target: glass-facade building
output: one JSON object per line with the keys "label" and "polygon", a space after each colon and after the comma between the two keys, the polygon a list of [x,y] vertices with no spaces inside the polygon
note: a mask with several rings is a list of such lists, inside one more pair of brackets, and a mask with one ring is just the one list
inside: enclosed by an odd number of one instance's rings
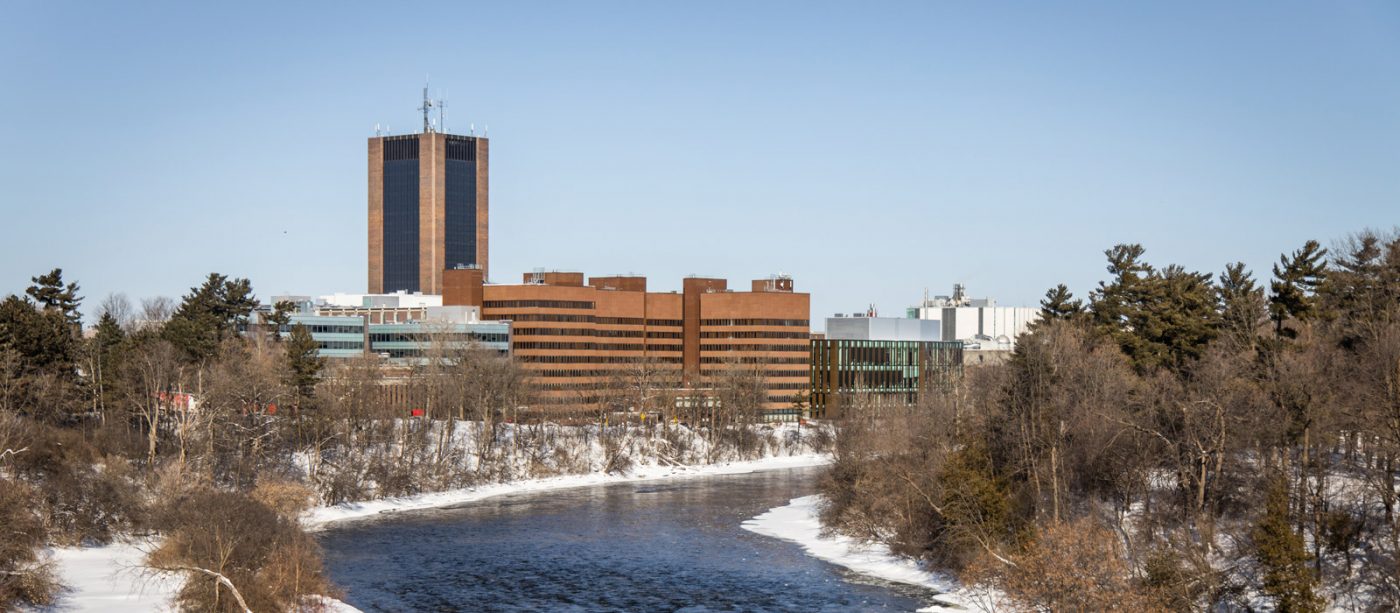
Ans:
{"label": "glass-facade building", "polygon": [[441,342],[453,350],[474,346],[494,351],[503,356],[510,354],[510,322],[448,323],[412,322],[389,324],[371,324],[369,332],[370,351],[393,360],[413,361],[421,359],[430,354],[433,342]]}
{"label": "glass-facade building", "polygon": [[280,328],[279,333],[283,338],[289,337],[291,327],[298,324],[305,326],[317,343],[319,356],[327,358],[345,358],[358,357],[364,354],[366,345],[364,319],[359,317],[322,316],[308,315],[292,315],[289,320],[289,325]]}
{"label": "glass-facade building", "polygon": [[368,293],[376,294],[397,292],[442,294],[443,271],[458,268],[478,268],[487,271],[488,179],[488,141],[484,138],[429,132],[420,134],[376,137],[369,139],[369,180]]}
{"label": "glass-facade building", "polygon": [[447,344],[449,348],[462,348],[474,346],[506,356],[510,354],[511,323],[494,321],[465,323],[427,322],[367,324],[362,316],[323,316],[302,314],[290,316],[289,324],[280,329],[280,334],[284,339],[290,335],[291,327],[299,324],[306,327],[317,344],[319,357],[328,358],[352,358],[375,353],[396,362],[411,362],[429,355],[435,341]]}
{"label": "glass-facade building", "polygon": [[948,388],[962,371],[963,347],[961,342],[884,340],[813,339],[810,345],[811,390],[810,409],[813,418],[834,418],[846,416],[858,409],[917,405],[922,395],[931,391]]}

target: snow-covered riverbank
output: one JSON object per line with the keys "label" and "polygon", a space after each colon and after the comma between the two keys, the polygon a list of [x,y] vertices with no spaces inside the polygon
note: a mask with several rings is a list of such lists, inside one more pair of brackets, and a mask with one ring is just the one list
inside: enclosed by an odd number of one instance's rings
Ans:
{"label": "snow-covered riverbank", "polygon": [[916,562],[894,554],[883,544],[862,542],[842,535],[823,535],[819,515],[822,496],[814,495],[794,499],[787,505],[775,508],[743,523],[742,527],[758,534],[794,542],[802,546],[809,555],[849,569],[855,572],[884,580],[921,586],[940,592],[938,601],[922,611],[954,611],[971,609],[970,603],[959,593],[959,587],[951,578],[925,570]]}
{"label": "snow-covered riverbank", "polygon": [[[184,579],[176,574],[149,571],[142,566],[145,555],[156,543],[133,541],[94,547],[66,547],[49,550],[49,559],[65,589],[55,605],[39,610],[53,612],[138,613],[178,611],[173,601]],[[357,609],[337,600],[323,597],[316,599],[326,613],[358,613]]]}
{"label": "snow-covered riverbank", "polygon": [[830,462],[830,456],[823,454],[804,454],[705,465],[685,466],[641,465],[624,474],[610,474],[594,473],[510,482],[397,498],[393,498],[313,508],[303,518],[303,525],[310,530],[320,529],[332,523],[380,516],[399,512],[435,508],[477,501],[493,497],[513,494],[554,490],[603,484],[664,479],[681,479],[715,475],[747,473],[756,471],[824,465]]}
{"label": "snow-covered riverbank", "polygon": [[[829,454],[808,453],[705,465],[680,465],[640,464],[623,474],[593,473],[516,481],[406,497],[385,499],[313,508],[302,517],[303,526],[311,530],[321,529],[333,523],[378,517],[400,512],[450,506],[512,494],[547,491],[614,483],[690,478],[824,465],[830,462]],[[143,559],[154,544],[147,542],[120,542],[100,547],[55,548],[50,551],[50,559],[60,580],[68,588],[51,611],[135,613],[149,611],[175,611],[171,603],[182,582],[179,576],[147,572],[142,566]],[[325,610],[334,613],[349,613],[357,609],[334,599],[322,599]]]}
{"label": "snow-covered riverbank", "polygon": [[67,587],[54,609],[60,611],[100,611],[116,613],[131,613],[177,610],[169,603],[181,586],[181,578],[171,575],[152,574],[144,570],[141,566],[150,544],[135,542],[118,542],[98,547],[67,547],[50,550],[50,558],[58,578]]}

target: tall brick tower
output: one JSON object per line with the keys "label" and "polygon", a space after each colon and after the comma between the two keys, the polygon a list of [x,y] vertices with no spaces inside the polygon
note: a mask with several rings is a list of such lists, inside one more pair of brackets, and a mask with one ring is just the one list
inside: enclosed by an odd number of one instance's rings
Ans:
{"label": "tall brick tower", "polygon": [[368,293],[384,293],[400,291],[442,294],[444,270],[462,267],[478,267],[486,274],[488,267],[488,239],[489,199],[488,192],[489,145],[486,137],[452,135],[435,131],[427,119],[431,104],[425,97],[423,133],[369,138],[368,142]]}

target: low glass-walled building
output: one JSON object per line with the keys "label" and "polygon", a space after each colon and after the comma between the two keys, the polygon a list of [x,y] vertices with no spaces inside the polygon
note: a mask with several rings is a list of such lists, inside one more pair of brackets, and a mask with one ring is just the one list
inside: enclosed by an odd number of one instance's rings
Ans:
{"label": "low glass-walled building", "polygon": [[421,359],[431,356],[434,344],[439,344],[448,351],[473,347],[494,351],[503,356],[510,354],[510,324],[505,322],[441,323],[429,322],[414,322],[394,324],[371,324],[369,328],[370,351],[395,360],[408,360]]}
{"label": "low glass-walled building", "polygon": [[[404,323],[366,323],[367,316],[337,316],[293,314],[279,330],[280,337],[288,338],[294,325],[305,326],[316,343],[319,356],[325,358],[352,358],[370,354],[376,354],[399,363],[421,360],[431,355],[435,348],[448,351],[470,347],[493,351],[502,356],[509,356],[511,348],[511,326],[509,322],[485,321],[415,321]],[[255,314],[255,325],[264,320],[267,314],[259,312]]]}
{"label": "low glass-walled building", "polygon": [[364,354],[366,345],[365,338],[366,329],[363,317],[351,317],[302,315],[294,315],[289,318],[289,324],[279,329],[279,334],[284,338],[289,337],[291,326],[298,324],[305,326],[317,344],[319,356],[327,358],[347,358],[358,357]]}
{"label": "low glass-walled building", "polygon": [[931,390],[946,389],[962,371],[963,345],[957,341],[838,339],[812,339],[810,352],[811,370],[811,415],[815,418],[840,418],[860,409],[917,405],[923,394]]}

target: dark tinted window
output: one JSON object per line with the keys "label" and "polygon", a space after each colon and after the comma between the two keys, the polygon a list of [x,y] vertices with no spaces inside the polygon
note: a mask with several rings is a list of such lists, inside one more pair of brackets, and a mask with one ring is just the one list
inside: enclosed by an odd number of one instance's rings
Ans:
{"label": "dark tinted window", "polygon": [[420,291],[418,263],[419,239],[419,162],[417,158],[418,142],[415,138],[385,142],[385,157],[383,179],[384,220],[383,224],[384,262],[384,292]]}
{"label": "dark tinted window", "polygon": [[474,140],[456,139],[449,137],[446,144],[447,151],[445,185],[445,267],[450,268],[465,265],[478,265],[476,257],[476,229],[477,209],[476,194],[477,190],[475,144]]}

